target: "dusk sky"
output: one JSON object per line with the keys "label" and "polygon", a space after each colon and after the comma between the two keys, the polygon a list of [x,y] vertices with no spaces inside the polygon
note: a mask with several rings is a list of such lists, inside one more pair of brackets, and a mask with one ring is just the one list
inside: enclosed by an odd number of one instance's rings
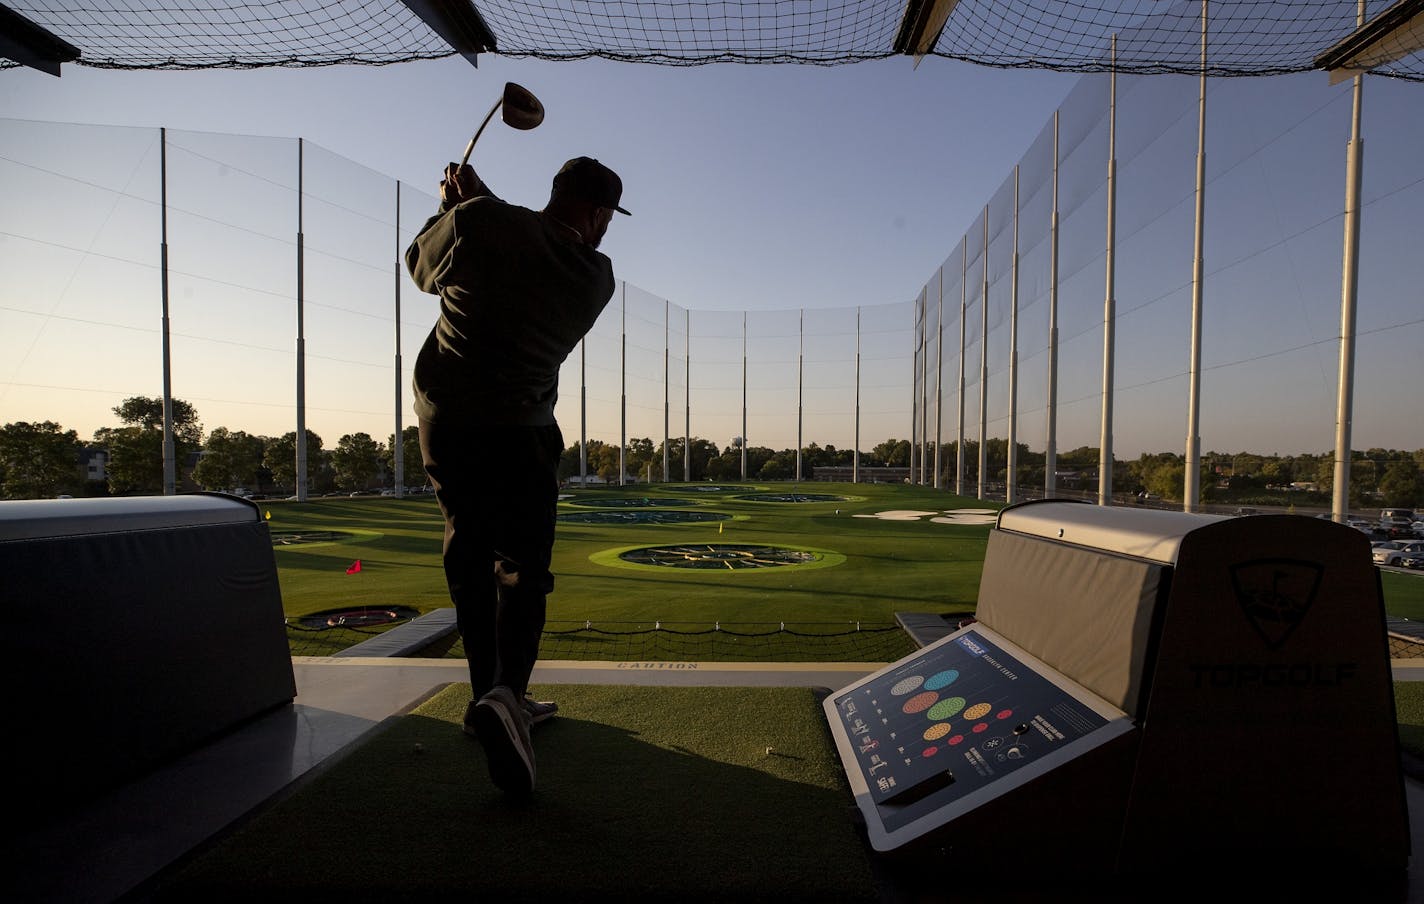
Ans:
{"label": "dusk sky", "polygon": [[[341,434],[362,429],[382,440],[391,429],[391,327],[377,323],[392,289],[394,180],[402,181],[401,233],[408,236],[428,215],[442,166],[459,155],[507,80],[534,90],[548,111],[543,126],[523,133],[492,122],[470,160],[507,201],[542,207],[552,173],[571,155],[593,155],[622,174],[629,217],[618,217],[602,247],[629,285],[645,383],[660,381],[664,302],[692,312],[693,332],[721,343],[718,378],[692,373],[700,414],[738,386],[740,311],[775,334],[777,381],[793,378],[801,309],[830,359],[807,371],[823,392],[806,410],[844,401],[853,359],[844,351],[858,305],[903,336],[903,358],[876,365],[905,390],[874,408],[883,420],[863,429],[861,447],[908,433],[911,308],[1079,82],[1077,75],[983,68],[931,57],[829,67],[725,64],[683,68],[597,61],[549,63],[484,57],[477,69],[461,59],[387,66],[143,74],[68,66],[60,79],[23,69],[0,72],[0,193],[16,200],[0,226],[0,421],[54,419],[86,436],[115,422],[108,409],[130,394],[157,395],[157,126],[169,127],[170,266],[214,277],[205,285],[173,284],[174,394],[196,404],[205,424],[274,435],[292,429],[291,237],[295,232],[295,137],[306,139],[308,282],[309,425],[331,446]],[[1247,398],[1265,417],[1234,409],[1202,447],[1321,452],[1332,444],[1341,234],[1338,221],[1314,223],[1307,244],[1294,227],[1342,208],[1349,91],[1313,74],[1290,82],[1304,103],[1283,105],[1240,79],[1212,83],[1218,109],[1240,108],[1209,134],[1208,164],[1219,163],[1207,210],[1249,234],[1244,241],[1217,226],[1207,270],[1240,249],[1256,264],[1285,249],[1286,267],[1241,281],[1281,280],[1280,303],[1244,333],[1268,332],[1215,357],[1227,372],[1249,357],[1278,358],[1269,389],[1253,374]],[[1190,212],[1182,249],[1182,189],[1189,209],[1195,136],[1195,79],[1165,75],[1120,110],[1118,154],[1150,159],[1120,181],[1138,186],[1118,231],[1138,244],[1118,255],[1129,286],[1134,270],[1190,269]],[[1390,295],[1360,317],[1383,335],[1361,347],[1362,384],[1354,446],[1424,447],[1424,405],[1417,396],[1385,403],[1373,395],[1389,384],[1418,385],[1424,341],[1419,254],[1365,258]],[[1170,304],[1153,288],[1119,303],[1127,343],[1117,382],[1139,405],[1120,402],[1118,455],[1182,448],[1180,280],[1173,274]],[[1420,247],[1422,86],[1371,78],[1366,92],[1366,144],[1377,219],[1388,217],[1391,248]],[[1078,326],[1063,322],[1076,409],[1059,447],[1097,443],[1097,399],[1078,398],[1100,379],[1101,289],[1103,228],[1087,214],[1063,253],[1079,248]],[[794,443],[795,402],[783,384],[752,419],[750,441],[779,448]],[[434,315],[434,300],[406,285],[401,296],[405,370]],[[1095,209],[1106,162],[1084,155],[1076,171],[1083,209]],[[1318,126],[1304,139],[1310,161],[1248,150]],[[634,436],[661,432],[661,387],[646,390]],[[725,446],[739,412],[722,410],[692,431]],[[566,367],[560,416],[568,440],[577,438],[576,388]],[[1030,368],[1041,339],[1042,305],[1023,326],[1020,356]],[[1310,323],[1298,341],[1269,336],[1270,323],[1292,310]],[[849,445],[845,417],[803,439]],[[352,274],[324,278],[325,257],[360,259]],[[347,236],[327,223],[324,207],[365,224]],[[1019,439],[1042,447],[1041,413]],[[607,347],[619,324],[605,321],[592,338]],[[1167,403],[1146,388],[1159,380],[1173,388]],[[35,121],[115,126],[108,129],[39,126]],[[1259,191],[1246,205],[1260,223],[1228,208]],[[1290,196],[1312,196],[1314,208],[1296,211]],[[991,363],[991,396],[1007,369]],[[617,406],[603,390],[603,424]],[[1225,307],[1242,314],[1237,285]],[[1276,408],[1275,395],[1305,398]]]}

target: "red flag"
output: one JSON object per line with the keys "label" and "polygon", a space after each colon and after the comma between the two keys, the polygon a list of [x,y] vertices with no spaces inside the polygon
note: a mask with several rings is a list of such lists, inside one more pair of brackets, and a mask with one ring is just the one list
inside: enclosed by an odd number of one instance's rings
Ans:
{"label": "red flag", "polygon": [[360,559],[356,559],[346,570],[346,574],[354,574],[360,572],[362,568]]}

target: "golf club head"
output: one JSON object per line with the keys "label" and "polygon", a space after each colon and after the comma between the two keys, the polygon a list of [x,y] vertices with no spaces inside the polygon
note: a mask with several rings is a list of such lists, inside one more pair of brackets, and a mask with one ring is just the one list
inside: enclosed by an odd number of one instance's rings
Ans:
{"label": "golf club head", "polygon": [[508,82],[505,86],[501,103],[501,115],[504,123],[513,128],[521,130],[530,130],[541,124],[544,118],[544,109],[542,103],[529,91],[516,83]]}

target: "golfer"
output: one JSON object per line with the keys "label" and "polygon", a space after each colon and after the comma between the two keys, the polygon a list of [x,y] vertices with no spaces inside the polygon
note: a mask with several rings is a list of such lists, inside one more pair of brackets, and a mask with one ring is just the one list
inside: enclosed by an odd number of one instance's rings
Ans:
{"label": "golfer", "polygon": [[441,212],[427,222],[405,254],[408,270],[420,290],[440,296],[440,315],[417,357],[413,383],[423,462],[444,518],[443,566],[465,648],[473,694],[463,725],[484,746],[493,784],[510,794],[529,794],[535,786],[536,766],[528,728],[553,714],[557,706],[525,699],[555,579],[550,571],[558,490],[557,469],[564,443],[554,415],[560,365],[595,322],[615,291],[611,260],[597,250],[615,211],[621,212],[621,179],[595,159],[580,156],[568,161],[554,177],[550,202],[539,212],[498,200],[468,165],[450,164],[440,185]]}

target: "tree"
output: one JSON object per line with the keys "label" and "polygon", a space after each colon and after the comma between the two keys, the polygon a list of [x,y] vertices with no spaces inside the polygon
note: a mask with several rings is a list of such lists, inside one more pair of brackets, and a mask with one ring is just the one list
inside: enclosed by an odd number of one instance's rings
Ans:
{"label": "tree", "polygon": [[1379,484],[1379,490],[1386,505],[1401,506],[1416,507],[1424,498],[1424,493],[1421,493],[1421,473],[1418,464],[1411,458],[1403,458],[1395,461],[1388,466]]}
{"label": "tree", "polygon": [[264,448],[261,438],[239,431],[230,431],[224,426],[211,430],[202,455],[192,472],[192,479],[201,487],[211,490],[227,488],[242,488],[258,485],[258,470],[263,467]]}
{"label": "tree", "polygon": [[[268,443],[263,458],[263,464],[270,470],[273,482],[278,486],[293,490],[296,488],[296,432],[292,431]],[[323,442],[319,435],[309,429],[305,431],[307,440],[308,474],[312,475],[323,460]]]}
{"label": "tree", "polygon": [[[631,438],[628,442],[627,450],[625,454],[625,468],[628,475],[635,478],[644,477],[648,465],[652,463],[656,447],[651,438]],[[661,462],[660,456],[658,463],[660,468]]]}
{"label": "tree", "polygon": [[46,498],[76,488],[80,481],[78,466],[78,453],[81,447],[75,430],[63,431],[58,423],[46,421],[37,423],[15,422],[0,427],[0,496],[10,499]]}
{"label": "tree", "polygon": [[375,479],[383,449],[368,433],[360,432],[344,435],[339,439],[331,458],[337,485],[343,489],[357,491],[369,488]]}
{"label": "tree", "polygon": [[[162,494],[164,487],[163,445],[163,399],[138,396],[126,399],[112,410],[125,426],[117,428],[101,428],[95,432],[95,441],[109,450],[108,472],[110,492],[118,494]],[[195,407],[180,399],[173,399],[173,430],[176,470],[181,473],[182,463],[201,447],[202,427]]]}
{"label": "tree", "polygon": [[[687,474],[690,480],[699,481],[708,475],[708,463],[720,454],[718,447],[710,441],[695,436],[690,438],[691,453],[691,464]],[[668,440],[668,476],[673,480],[682,480],[684,473],[683,456],[684,438],[676,437]],[[656,463],[661,464],[662,449],[660,445],[655,454]]]}
{"label": "tree", "polygon": [[885,466],[896,467],[909,467],[910,461],[911,443],[907,441],[892,438],[873,447],[871,451],[871,456]]}
{"label": "tree", "polygon": [[[403,429],[401,447],[403,459],[403,478],[405,486],[413,486],[425,484],[427,478],[423,468],[423,460],[420,447],[418,426],[408,426]],[[393,486],[396,472],[394,451],[396,447],[395,433],[388,434],[388,442],[384,449],[383,464],[388,474],[392,476]]]}

